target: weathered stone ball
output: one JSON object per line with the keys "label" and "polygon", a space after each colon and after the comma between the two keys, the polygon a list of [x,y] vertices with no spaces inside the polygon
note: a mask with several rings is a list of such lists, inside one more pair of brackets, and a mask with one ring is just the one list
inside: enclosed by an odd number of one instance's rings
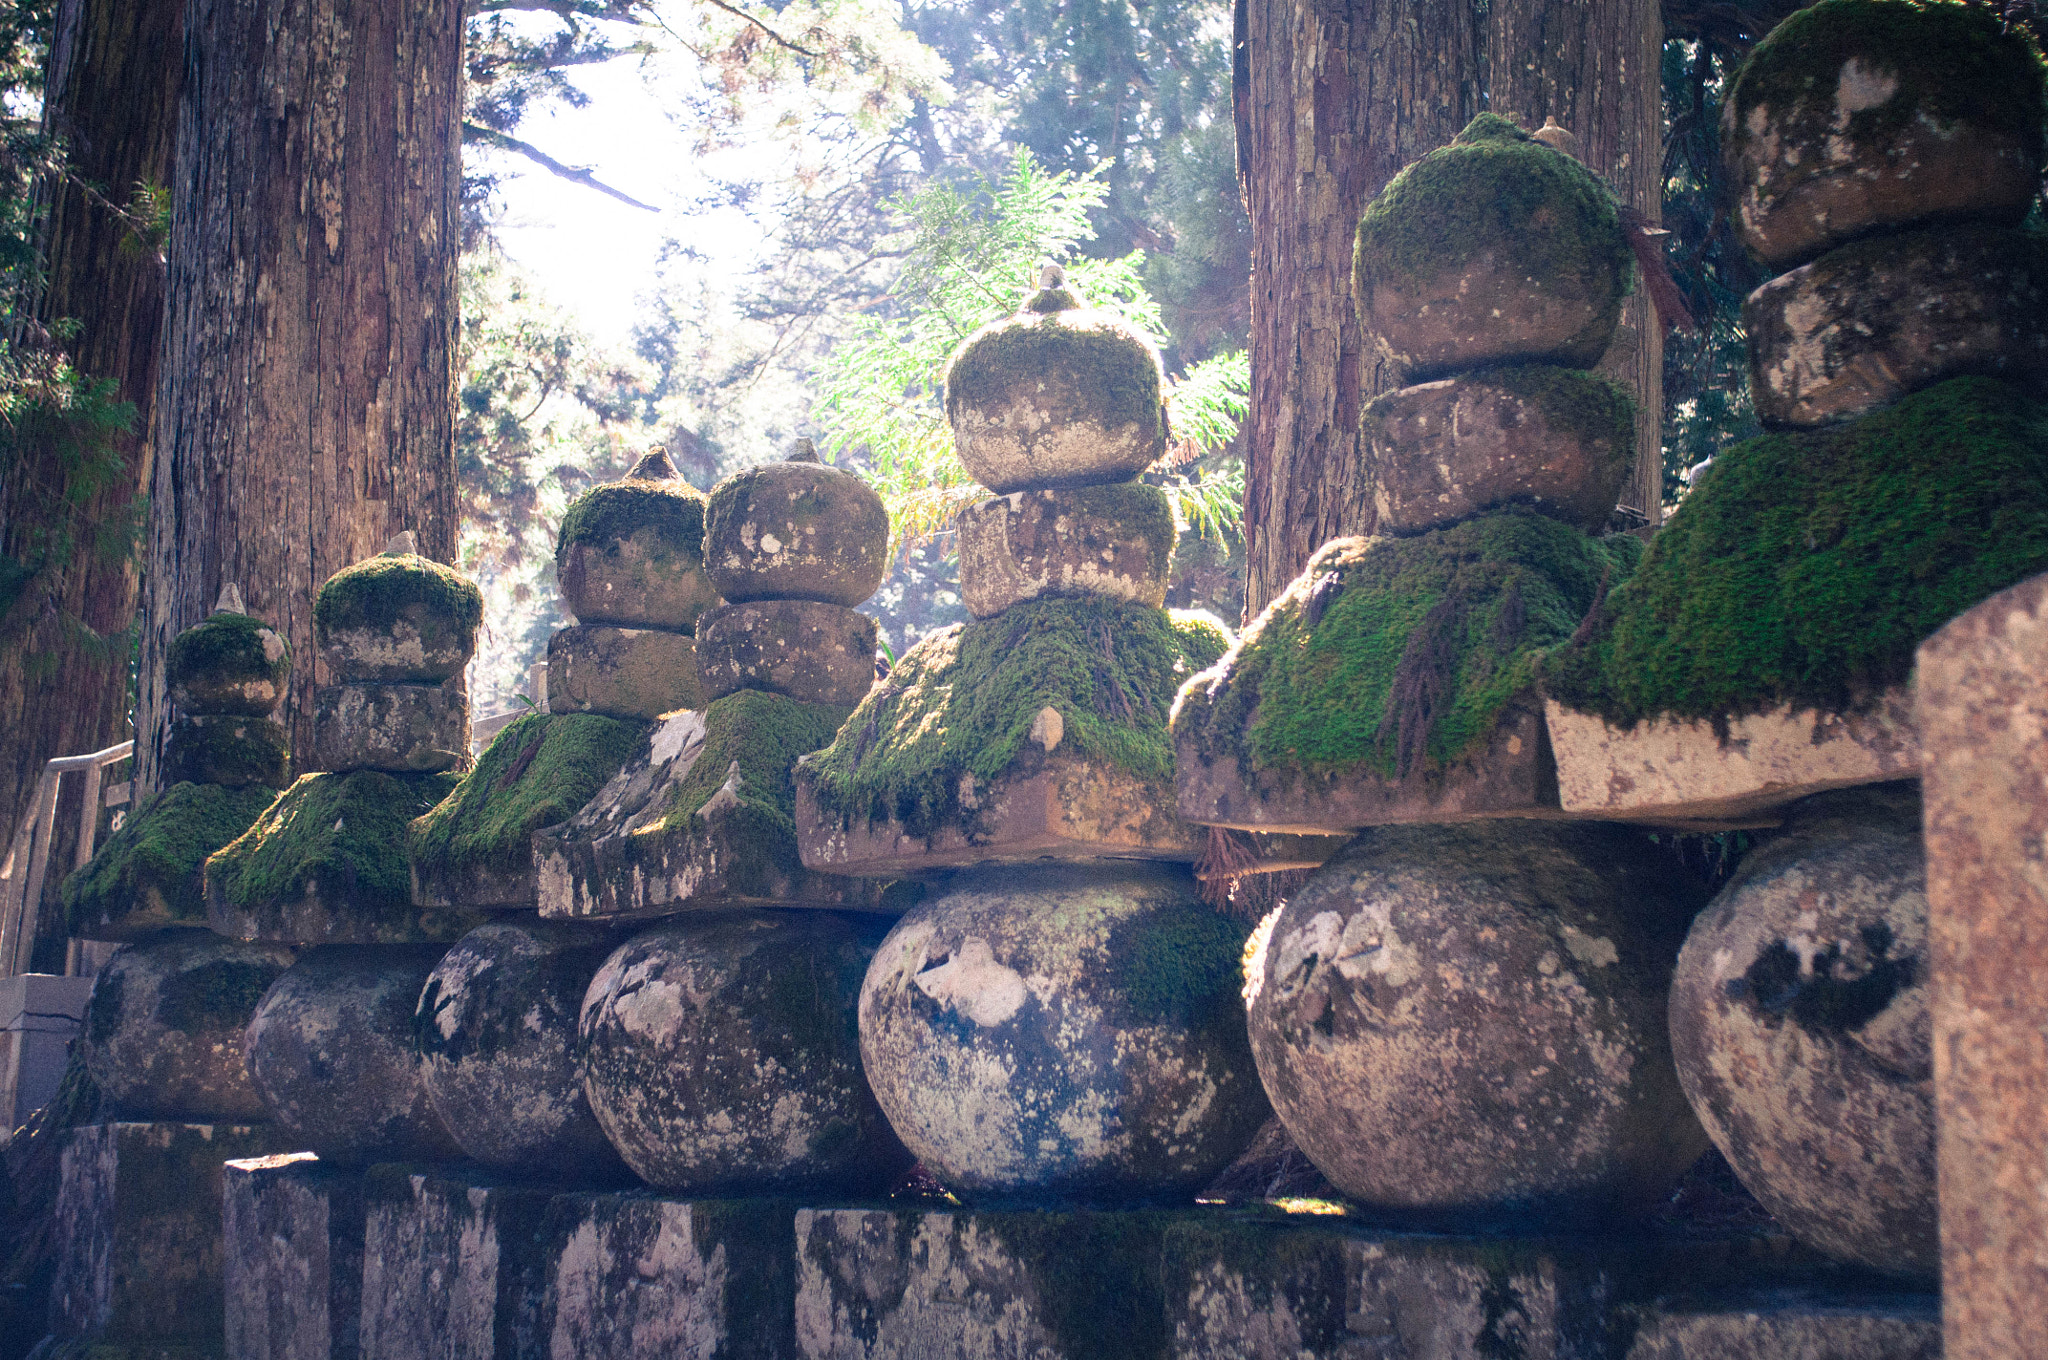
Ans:
{"label": "weathered stone ball", "polygon": [[451,568],[416,553],[385,552],[340,570],[321,586],[314,604],[314,639],[332,679],[341,681],[438,682],[460,673],[472,655],[482,616],[482,596],[477,586]]}
{"label": "weathered stone ball", "polygon": [[711,493],[706,521],[705,555],[711,579],[728,601],[807,599],[852,607],[871,597],[888,571],[888,513],[878,493],[857,475],[816,462],[815,454],[746,470],[720,483]]}
{"label": "weathered stone ball", "polygon": [[617,932],[591,924],[517,919],[484,925],[466,935],[438,962],[419,995],[416,1022],[427,1093],[438,1116],[465,1154],[481,1163],[506,1169],[543,1168],[565,1180],[605,1179],[624,1170],[589,1108],[577,1055],[577,1026],[582,999],[594,974],[618,943]]}
{"label": "weathered stone ball", "polygon": [[1368,205],[1357,230],[1353,285],[1361,320],[1414,383],[1490,364],[1539,362],[1590,369],[1613,339],[1634,264],[1612,195],[1577,159],[1540,143],[1498,115],[1482,114],[1455,141],[1402,170]]}
{"label": "weathered stone ball", "polygon": [[204,930],[170,929],[116,951],[96,976],[83,1027],[83,1057],[88,1071],[111,1106],[129,1118],[242,1123],[265,1118],[264,1105],[246,1069],[244,1032],[267,989],[293,963],[294,951],[287,946],[229,941]]}
{"label": "weathered stone ball", "polygon": [[184,714],[236,714],[259,716],[271,713],[284,699],[291,668],[290,650],[284,638],[262,621],[244,614],[220,612],[173,637],[166,661],[166,678],[173,704]]}
{"label": "weathered stone ball", "polygon": [[1679,958],[1671,1000],[1671,1031],[1680,1077],[1700,1119],[1739,1177],[1790,1233],[1823,1252],[1890,1273],[1931,1277],[1938,1271],[1932,1034],[1928,981],[1926,873],[1917,794],[1908,786],[1884,786],[1811,797],[1795,807],[1781,832],[1746,858],[1733,879],[1695,923]]}
{"label": "weathered stone ball", "polygon": [[1246,967],[1251,1042],[1275,1109],[1301,1151],[1344,1193],[1369,1204],[1431,1218],[1546,1220],[1626,1211],[1662,1197],[1707,1144],[1677,1082],[1666,1030],[1667,990],[1678,943],[1706,893],[1642,834],[1618,826],[1501,820],[1451,825],[1382,827],[1365,832],[1317,872],[1266,922]]}
{"label": "weathered stone ball", "polygon": [[699,614],[719,598],[705,570],[703,552],[706,497],[681,478],[665,454],[656,452],[642,459],[623,479],[592,488],[569,505],[560,524],[555,557],[558,583],[563,597],[580,623],[691,631]]}
{"label": "weathered stone ball", "polygon": [[824,912],[746,911],[687,917],[658,926],[623,944],[599,969],[584,997],[580,1030],[585,1089],[595,1117],[631,1170],[653,1185],[692,1192],[794,1190],[878,1193],[910,1165],[881,1113],[861,1069],[854,1010],[862,976],[886,921]]}
{"label": "weathered stone ball", "polygon": [[1992,9],[1910,0],[1825,0],[1789,17],[1758,44],[1732,83],[1723,107],[1722,145],[1735,195],[1735,224],[1744,243],[1775,269],[1797,264],[1831,247],[1878,230],[1934,219],[1975,219],[2018,226],[2038,189],[2043,153],[2043,68],[2018,32],[2008,33]]}
{"label": "weathered stone ball", "polygon": [[1039,290],[1013,317],[990,324],[965,341],[948,365],[945,405],[959,459],[979,483],[998,493],[1131,481],[1165,454],[1167,434],[1160,355],[1142,335],[1109,314],[1084,307],[1062,283]]}
{"label": "weathered stone ball", "polygon": [[461,1155],[431,1104],[414,1040],[414,1017],[424,983],[448,947],[444,945],[328,945],[306,951],[270,988],[249,1023],[246,1041],[251,1075],[273,1119],[301,1146],[332,1162],[355,1163],[383,1160],[439,1160]]}
{"label": "weathered stone ball", "polygon": [[1193,877],[1185,868],[1110,863],[991,868],[964,872],[900,921],[878,950],[859,998],[862,1053],[877,1096],[910,1151],[950,1188],[999,1196],[1072,1195],[1095,1198],[1172,1196],[1199,1189],[1249,1145],[1271,1110],[1253,1069],[1240,1002],[1240,959],[1247,928],[1200,902]]}

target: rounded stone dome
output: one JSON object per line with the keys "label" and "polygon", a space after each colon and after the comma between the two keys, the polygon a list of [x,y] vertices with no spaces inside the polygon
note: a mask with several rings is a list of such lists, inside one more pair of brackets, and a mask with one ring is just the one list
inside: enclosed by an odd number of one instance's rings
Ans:
{"label": "rounded stone dome", "polygon": [[643,457],[624,478],[592,488],[570,504],[560,524],[555,557],[558,584],[563,598],[580,623],[691,631],[700,612],[718,602],[718,593],[704,570],[704,524],[708,498],[680,477],[666,453],[657,450]]}
{"label": "rounded stone dome", "polygon": [[284,699],[291,668],[290,648],[283,637],[264,622],[242,613],[220,612],[176,635],[169,646],[165,674],[173,703],[184,714],[264,716],[272,712]]}
{"label": "rounded stone dome", "polygon": [[820,463],[809,441],[804,439],[790,459],[746,470],[722,481],[711,493],[706,520],[705,556],[711,579],[728,602],[783,599],[811,600],[851,607],[865,601],[879,588],[888,568],[889,519],[880,495],[856,474]]}
{"label": "rounded stone dome", "polygon": [[482,595],[477,586],[454,569],[411,551],[388,551],[341,569],[325,582],[314,599],[314,639],[334,680],[368,682],[443,681],[461,671],[474,651],[477,630],[482,620]]}

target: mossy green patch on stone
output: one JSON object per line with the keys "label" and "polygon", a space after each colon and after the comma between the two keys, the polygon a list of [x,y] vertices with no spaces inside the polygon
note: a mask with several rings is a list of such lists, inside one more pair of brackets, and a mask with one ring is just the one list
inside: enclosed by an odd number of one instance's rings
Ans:
{"label": "mossy green patch on stone", "polygon": [[209,688],[238,681],[267,682],[282,690],[289,676],[291,660],[286,639],[264,622],[246,614],[218,613],[173,637],[166,660],[166,681],[173,689],[192,684],[206,684]]}
{"label": "mossy green patch on stone", "polygon": [[1074,520],[1102,525],[1102,537],[1110,541],[1141,540],[1147,547],[1153,575],[1163,577],[1169,573],[1178,535],[1169,499],[1161,488],[1140,482],[1124,482],[1073,488],[1058,494],[1066,499]]}
{"label": "mossy green patch on stone", "polygon": [[1163,1023],[1206,1028],[1217,1020],[1243,1027],[1240,996],[1241,964],[1250,924],[1204,906],[1191,906],[1181,909],[1159,909],[1132,917],[1113,927],[1107,947],[1107,965],[1121,982],[1133,1016],[1140,1023]]}
{"label": "mossy green patch on stone", "polygon": [[821,809],[848,816],[899,820],[921,833],[953,815],[963,774],[992,781],[1015,760],[1042,708],[1053,707],[1063,718],[1062,752],[1072,749],[1162,784],[1171,779],[1174,764],[1165,721],[1174,691],[1198,667],[1164,610],[1102,597],[1025,600],[997,616],[934,632],[903,656],[887,681],[872,690],[827,749],[808,763]]}
{"label": "mossy green patch on stone", "polygon": [[1085,309],[1023,314],[992,324],[966,341],[948,366],[945,403],[949,419],[958,420],[961,409],[996,407],[1043,384],[1068,420],[1091,421],[1110,431],[1136,426],[1149,430],[1164,428],[1163,373],[1160,359],[1147,343],[1110,315]]}
{"label": "mossy green patch on stone", "polygon": [[738,767],[733,793],[739,804],[791,838],[795,835],[795,793],[792,771],[797,758],[827,746],[852,710],[838,706],[805,702],[764,691],[744,690],[717,699],[704,710],[706,729],[704,745],[688,773],[672,786],[662,815],[635,833],[648,834],[683,827],[733,778],[735,761]]}
{"label": "mossy green patch on stone", "polygon": [[1910,676],[1917,644],[1946,621],[1995,592],[2048,568],[2048,406],[1995,379],[1952,379],[1844,427],[1763,436],[1726,451],[1657,536],[1635,579],[1611,593],[1587,638],[1544,659],[1542,683],[1551,697],[1624,726],[1657,716],[1716,719],[1768,710],[1783,703],[1840,712]]}
{"label": "mossy green patch on stone", "polygon": [[166,736],[162,764],[173,780],[237,787],[260,785],[276,790],[288,784],[292,765],[288,728],[268,717],[233,715],[205,715],[173,719]]}
{"label": "mossy green patch on stone", "polygon": [[571,544],[580,543],[600,548],[611,547],[642,531],[649,531],[662,545],[698,564],[702,561],[707,497],[683,480],[628,478],[594,487],[570,504],[559,525],[556,552],[558,560]]}
{"label": "mossy green patch on stone", "polygon": [[1411,538],[1337,539],[1316,553],[1305,572],[1245,632],[1231,653],[1192,683],[1177,704],[1174,730],[1214,756],[1234,756],[1254,770],[1296,770],[1319,774],[1373,773],[1390,778],[1445,767],[1486,742],[1508,703],[1534,683],[1539,653],[1568,639],[1606,587],[1628,578],[1643,553],[1640,541],[1624,534],[1597,539],[1534,512],[1514,508]]}
{"label": "mossy green patch on stone", "polygon": [[1223,620],[1208,611],[1196,609],[1168,609],[1169,619],[1190,667],[1196,671],[1205,670],[1219,659],[1235,641],[1234,634]]}
{"label": "mossy green patch on stone", "polygon": [[418,625],[430,620],[448,622],[472,636],[482,620],[482,597],[477,585],[452,568],[417,554],[386,553],[358,562],[334,574],[321,587],[315,599],[314,616],[316,627],[324,632],[345,629],[387,630],[404,618]]}
{"label": "mossy green patch on stone", "polygon": [[407,825],[448,796],[460,781],[454,773],[403,775],[364,770],[303,775],[241,836],[206,861],[207,882],[238,912],[256,912],[268,905],[305,894],[308,881],[317,883],[322,895],[346,900],[362,911],[404,913],[410,906],[410,871],[405,852]]}
{"label": "mossy green patch on stone", "polygon": [[415,864],[430,864],[442,875],[477,869],[509,874],[530,868],[530,833],[571,818],[635,752],[647,728],[644,723],[594,715],[531,713],[508,724],[449,795],[407,827],[407,853]]}
{"label": "mossy green patch on stone", "polygon": [[232,788],[181,782],[141,803],[84,867],[67,877],[60,890],[68,932],[86,938],[96,938],[102,929],[182,924],[205,926],[207,919],[202,873],[206,858],[244,833],[278,795],[266,787]]}
{"label": "mossy green patch on stone", "polygon": [[[1990,8],[1938,0],[1823,0],[1788,17],[1755,48],[1730,85],[1732,148],[1740,153],[1753,134],[1748,120],[1758,106],[1772,109],[1796,143],[1817,145],[1840,135],[1860,144],[1882,145],[1924,111],[1940,119],[2005,129],[2032,143],[2037,161],[2044,118],[2044,66],[2023,25],[2004,26]],[[1836,96],[1844,65],[1852,58],[1896,81],[1894,93],[1882,102],[1850,113],[1846,128],[1836,127]]]}

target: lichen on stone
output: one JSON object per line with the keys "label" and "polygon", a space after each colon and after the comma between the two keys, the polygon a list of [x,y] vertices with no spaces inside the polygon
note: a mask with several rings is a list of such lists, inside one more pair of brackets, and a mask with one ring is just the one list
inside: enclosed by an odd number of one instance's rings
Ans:
{"label": "lichen on stone", "polygon": [[1250,769],[1402,777],[1414,769],[1440,770],[1486,742],[1509,703],[1535,683],[1539,653],[1568,639],[1604,590],[1627,578],[1643,553],[1640,541],[1624,534],[1596,539],[1532,511],[1512,508],[1409,538],[1338,538],[1316,553],[1305,572],[1248,627],[1230,653],[1187,686],[1176,703],[1174,731],[1211,756],[1235,758]]}
{"label": "lichen on stone", "polygon": [[1615,450],[1615,457],[1627,461],[1634,456],[1636,402],[1627,387],[1602,373],[1543,364],[1498,366],[1474,371],[1468,377],[1509,393],[1541,413],[1554,431],[1571,433],[1589,445],[1604,442]]}
{"label": "lichen on stone", "polygon": [[61,897],[69,933],[92,939],[103,927],[118,927],[124,919],[141,913],[159,924],[186,923],[203,927],[207,920],[202,871],[208,856],[241,836],[278,795],[267,787],[230,788],[209,784],[178,783],[132,809],[120,829],[101,845],[90,861],[63,881]]}
{"label": "lichen on stone", "polygon": [[417,554],[384,553],[344,568],[324,582],[315,599],[314,616],[316,626],[324,632],[346,629],[388,629],[405,617],[417,623],[427,619],[449,621],[464,633],[473,634],[482,621],[482,594],[474,583],[450,567]]}
{"label": "lichen on stone", "polygon": [[570,545],[578,543],[607,549],[646,529],[667,548],[700,564],[702,560],[707,497],[683,480],[628,478],[594,487],[570,504],[559,525],[556,552],[558,561]]}
{"label": "lichen on stone", "polygon": [[511,874],[530,868],[530,835],[535,830],[565,821],[581,809],[636,751],[647,725],[598,715],[532,713],[510,722],[448,796],[406,828],[407,853],[414,864],[430,864],[442,875],[475,869]]}
{"label": "lichen on stone", "polygon": [[831,746],[807,762],[821,809],[846,816],[900,820],[915,833],[937,826],[957,811],[962,776],[991,781],[1012,764],[1042,709],[1052,706],[1064,720],[1059,749],[1111,762],[1146,780],[1170,782],[1174,762],[1165,724],[1174,691],[1208,653],[1212,638],[1201,628],[1192,640],[1177,630],[1165,611],[1103,597],[1032,599],[1012,606],[996,617],[938,630],[911,649],[854,712]]}
{"label": "lichen on stone", "polygon": [[320,773],[301,776],[242,835],[205,861],[209,892],[218,891],[232,908],[247,913],[306,894],[309,882],[367,912],[406,912],[410,906],[410,873],[405,851],[407,824],[444,799],[460,781],[454,773],[399,775],[362,770],[346,773]]}
{"label": "lichen on stone", "polygon": [[1764,435],[1725,451],[1661,531],[1635,577],[1610,595],[1583,641],[1559,649],[1543,662],[1543,688],[1555,699],[1624,727],[1659,715],[1715,721],[1784,705],[1841,713],[1910,678],[1916,647],[1943,623],[1990,595],[2048,568],[2048,406],[1995,379],[1968,377],[1947,381],[1855,422],[1827,429]]}
{"label": "lichen on stone", "polygon": [[946,381],[946,408],[949,419],[957,420],[962,408],[997,408],[1021,392],[1044,392],[1047,407],[1071,421],[1091,421],[1109,431],[1136,426],[1149,430],[1164,429],[1163,370],[1159,355],[1127,326],[1106,313],[1085,309],[1021,313],[982,329],[964,343],[949,365]]}
{"label": "lichen on stone", "polygon": [[189,682],[266,681],[282,690],[289,676],[291,663],[289,647],[282,635],[261,620],[245,614],[218,613],[176,635],[171,641],[166,662],[166,682],[174,689]]}

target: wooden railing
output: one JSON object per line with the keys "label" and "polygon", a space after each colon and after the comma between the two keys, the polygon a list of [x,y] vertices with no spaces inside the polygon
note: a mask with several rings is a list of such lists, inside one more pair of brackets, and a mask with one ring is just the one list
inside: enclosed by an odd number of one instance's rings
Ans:
{"label": "wooden railing", "polygon": [[133,755],[133,740],[97,752],[48,760],[39,779],[30,811],[17,831],[4,862],[0,862],[0,975],[13,976],[28,971],[36,942],[37,920],[54,841],[61,781],[65,773],[83,773],[85,780],[73,869],[84,866],[95,849],[100,810],[128,803],[133,781],[104,788],[104,769]]}

